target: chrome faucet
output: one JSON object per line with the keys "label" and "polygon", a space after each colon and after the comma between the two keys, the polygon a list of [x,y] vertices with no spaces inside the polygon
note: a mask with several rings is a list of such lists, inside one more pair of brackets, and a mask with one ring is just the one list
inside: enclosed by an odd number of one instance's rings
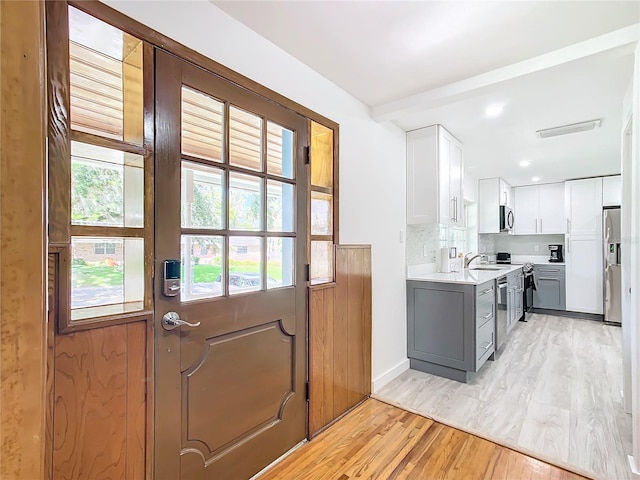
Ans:
{"label": "chrome faucet", "polygon": [[468,252],[470,253],[465,254],[464,259],[464,268],[467,269],[468,269],[471,262],[475,259],[479,257],[483,257],[486,255],[482,254],[478,254],[468,259],[467,260],[468,255],[471,255],[472,253],[473,252]]}

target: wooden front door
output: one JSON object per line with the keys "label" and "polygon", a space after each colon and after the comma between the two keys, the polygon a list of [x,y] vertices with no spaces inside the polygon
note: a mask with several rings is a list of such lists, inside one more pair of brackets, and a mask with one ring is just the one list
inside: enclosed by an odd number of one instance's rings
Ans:
{"label": "wooden front door", "polygon": [[[247,479],[306,437],[306,340],[307,176],[303,153],[308,144],[307,120],[291,111],[158,49],[156,59],[155,276],[155,478],[160,480]],[[165,260],[179,260],[181,265],[169,264],[169,273],[179,273],[180,281],[164,283]]]}

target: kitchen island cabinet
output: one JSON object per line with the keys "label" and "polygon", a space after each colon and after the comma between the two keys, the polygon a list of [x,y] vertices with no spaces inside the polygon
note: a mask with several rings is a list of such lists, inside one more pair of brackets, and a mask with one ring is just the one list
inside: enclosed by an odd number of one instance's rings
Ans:
{"label": "kitchen island cabinet", "polygon": [[496,293],[495,278],[480,284],[449,283],[434,281],[407,280],[408,330],[408,352],[411,368],[466,383],[484,364],[488,359],[494,359],[495,341]]}

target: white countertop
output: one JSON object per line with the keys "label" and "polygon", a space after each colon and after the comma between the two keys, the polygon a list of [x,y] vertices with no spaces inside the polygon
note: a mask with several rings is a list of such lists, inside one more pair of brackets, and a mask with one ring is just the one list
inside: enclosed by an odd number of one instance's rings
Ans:
{"label": "white countertop", "polygon": [[[414,273],[410,274],[407,278],[408,280],[427,281],[446,283],[452,283],[478,285],[495,279],[522,268],[522,265],[501,265],[500,270],[474,270],[472,265],[472,269],[464,269],[460,272],[444,273],[422,273],[418,274]],[[498,268],[495,265],[482,265],[482,267],[487,267]]]}
{"label": "white countertop", "polygon": [[549,255],[512,255],[511,260],[512,264],[516,264],[533,263],[537,265],[565,265],[565,262],[549,262]]}

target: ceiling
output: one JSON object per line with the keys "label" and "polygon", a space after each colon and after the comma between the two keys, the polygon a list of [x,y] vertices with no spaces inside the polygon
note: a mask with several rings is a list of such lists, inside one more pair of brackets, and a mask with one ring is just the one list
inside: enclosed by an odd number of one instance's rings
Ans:
{"label": "ceiling", "polygon": [[[390,120],[406,130],[436,123],[442,124],[465,144],[465,164],[469,173],[478,178],[501,176],[514,185],[531,183],[532,175],[546,182],[619,172],[622,101],[631,79],[634,50],[625,41],[609,42],[602,36],[636,24],[640,21],[640,2],[600,1],[421,1],[225,1],[211,0],[221,9],[318,72],[372,108],[373,117],[379,120]],[[602,117],[602,127],[597,130],[542,140],[536,137],[535,130]],[[484,110],[491,102],[504,105],[504,113],[496,118],[485,118]],[[492,80],[448,94],[464,83],[485,76]],[[517,76],[502,73],[528,61],[531,68],[520,68]],[[596,40],[598,48],[582,48],[583,54],[577,54],[575,44],[583,45]],[[533,61],[533,57],[554,59],[546,65]],[[532,162],[525,170],[518,165],[524,158]],[[439,97],[437,102],[425,101],[433,93]],[[403,102],[413,108],[400,108]]]}

